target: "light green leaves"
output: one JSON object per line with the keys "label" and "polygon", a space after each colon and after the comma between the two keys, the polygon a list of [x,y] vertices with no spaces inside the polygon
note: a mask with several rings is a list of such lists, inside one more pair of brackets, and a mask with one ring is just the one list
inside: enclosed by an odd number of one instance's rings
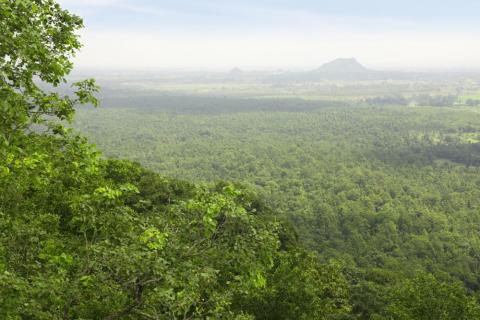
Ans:
{"label": "light green leaves", "polygon": [[111,187],[100,187],[95,190],[94,194],[99,197],[109,200],[114,200],[118,198],[122,195],[122,192],[120,190],[109,188]]}
{"label": "light green leaves", "polygon": [[120,198],[121,196],[133,193],[138,193],[139,191],[137,187],[132,184],[127,183],[127,184],[120,185],[117,189],[112,188],[108,186],[100,187],[99,187],[94,191],[94,195],[100,198],[102,198],[106,200],[114,200]]}
{"label": "light green leaves", "polygon": [[250,278],[255,288],[265,288],[267,284],[267,281],[263,273],[259,270],[256,270],[251,272],[251,278]]}
{"label": "light green leaves", "polygon": [[200,213],[202,217],[203,224],[205,228],[206,235],[209,236],[213,234],[217,228],[219,223],[223,223],[220,220],[224,223],[226,219],[237,218],[247,218],[247,211],[241,206],[236,203],[236,198],[241,195],[241,191],[236,189],[233,185],[228,185],[222,189],[223,193],[202,192],[198,199],[193,199],[188,202],[186,206],[188,210],[191,210]]}
{"label": "light green leaves", "polygon": [[148,248],[151,250],[162,250],[165,246],[167,242],[168,237],[168,233],[161,232],[161,231],[154,227],[149,227],[151,228],[146,229],[141,235],[139,239]]}

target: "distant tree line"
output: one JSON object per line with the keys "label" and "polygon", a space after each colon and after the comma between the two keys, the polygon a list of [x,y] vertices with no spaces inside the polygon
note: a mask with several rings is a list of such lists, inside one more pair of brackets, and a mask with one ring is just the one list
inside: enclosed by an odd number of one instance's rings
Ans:
{"label": "distant tree line", "polygon": [[468,106],[480,106],[480,99],[468,99],[465,101],[465,105]]}
{"label": "distant tree line", "polygon": [[422,94],[419,95],[414,95],[410,97],[406,97],[402,95],[376,96],[376,97],[367,98],[363,101],[367,104],[373,106],[379,106],[394,105],[405,106],[409,105],[422,106],[447,107],[450,106],[480,106],[480,100],[476,99],[469,99],[462,103],[457,95],[442,95]]}

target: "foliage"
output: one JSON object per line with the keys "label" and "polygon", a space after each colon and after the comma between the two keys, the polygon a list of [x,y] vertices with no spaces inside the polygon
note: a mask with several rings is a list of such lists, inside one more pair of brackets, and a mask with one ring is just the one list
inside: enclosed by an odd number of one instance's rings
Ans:
{"label": "foliage", "polygon": [[468,296],[461,283],[441,283],[431,275],[422,275],[413,279],[405,281],[391,291],[392,300],[386,308],[386,312],[385,319],[397,319],[406,320],[410,319],[421,320],[436,319],[440,320],[447,319],[480,319],[480,308],[475,298]]}
{"label": "foliage", "polygon": [[40,123],[45,121],[44,115],[54,116],[63,120],[70,120],[74,112],[74,104],[79,103],[96,103],[95,98],[90,94],[96,90],[95,84],[91,79],[72,85],[77,88],[74,99],[54,92],[49,92],[41,89],[37,79],[56,87],[65,80],[65,76],[72,70],[71,56],[81,47],[75,32],[82,27],[82,20],[78,17],[67,12],[52,0],[26,0],[22,1],[2,0],[0,4],[0,28],[2,32],[0,36],[0,125],[2,129],[1,144],[12,144],[16,131],[23,130],[33,123]]}

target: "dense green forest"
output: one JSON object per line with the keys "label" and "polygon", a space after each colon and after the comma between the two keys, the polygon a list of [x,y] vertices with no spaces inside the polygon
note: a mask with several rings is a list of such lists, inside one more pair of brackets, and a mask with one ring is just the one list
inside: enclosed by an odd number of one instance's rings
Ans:
{"label": "dense green forest", "polygon": [[475,108],[356,106],[350,101],[309,101],[302,99],[253,99],[187,96],[162,97],[148,103],[133,99],[95,110],[97,87],[93,79],[73,83],[70,96],[58,89],[73,68],[71,58],[81,47],[77,34],[83,25],[81,18],[65,11],[53,0],[0,0],[0,227],[0,319],[383,319],[480,319],[480,252],[479,213],[480,115]]}
{"label": "dense green forest", "polygon": [[[181,111],[165,107],[149,108],[111,108],[79,112],[75,125],[89,136],[110,157],[127,157],[163,174],[198,182],[239,181],[258,193],[276,214],[292,222],[303,245],[318,253],[321,262],[338,261],[343,265],[345,275],[349,280],[353,313],[363,319],[370,319],[388,303],[390,288],[414,277],[428,275],[442,282],[460,281],[462,286],[473,293],[478,291],[480,259],[479,214],[480,114],[478,109],[423,107],[321,107],[307,111],[261,110],[273,102],[251,101],[252,106],[244,111],[243,105],[227,112],[205,111],[201,109]],[[260,111],[252,111],[254,104]],[[298,103],[293,99],[292,108]]]}

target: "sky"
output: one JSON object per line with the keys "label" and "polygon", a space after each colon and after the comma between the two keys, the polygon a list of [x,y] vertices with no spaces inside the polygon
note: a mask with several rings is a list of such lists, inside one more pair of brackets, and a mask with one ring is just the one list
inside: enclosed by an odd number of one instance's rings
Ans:
{"label": "sky", "polygon": [[227,70],[237,67],[247,70],[280,69],[288,70],[313,69],[333,59],[354,57],[368,67],[375,69],[410,70],[480,70],[480,0],[241,0],[57,0],[63,7],[84,18],[85,27],[80,33],[84,46],[75,59],[76,66],[82,68],[135,69]]}

